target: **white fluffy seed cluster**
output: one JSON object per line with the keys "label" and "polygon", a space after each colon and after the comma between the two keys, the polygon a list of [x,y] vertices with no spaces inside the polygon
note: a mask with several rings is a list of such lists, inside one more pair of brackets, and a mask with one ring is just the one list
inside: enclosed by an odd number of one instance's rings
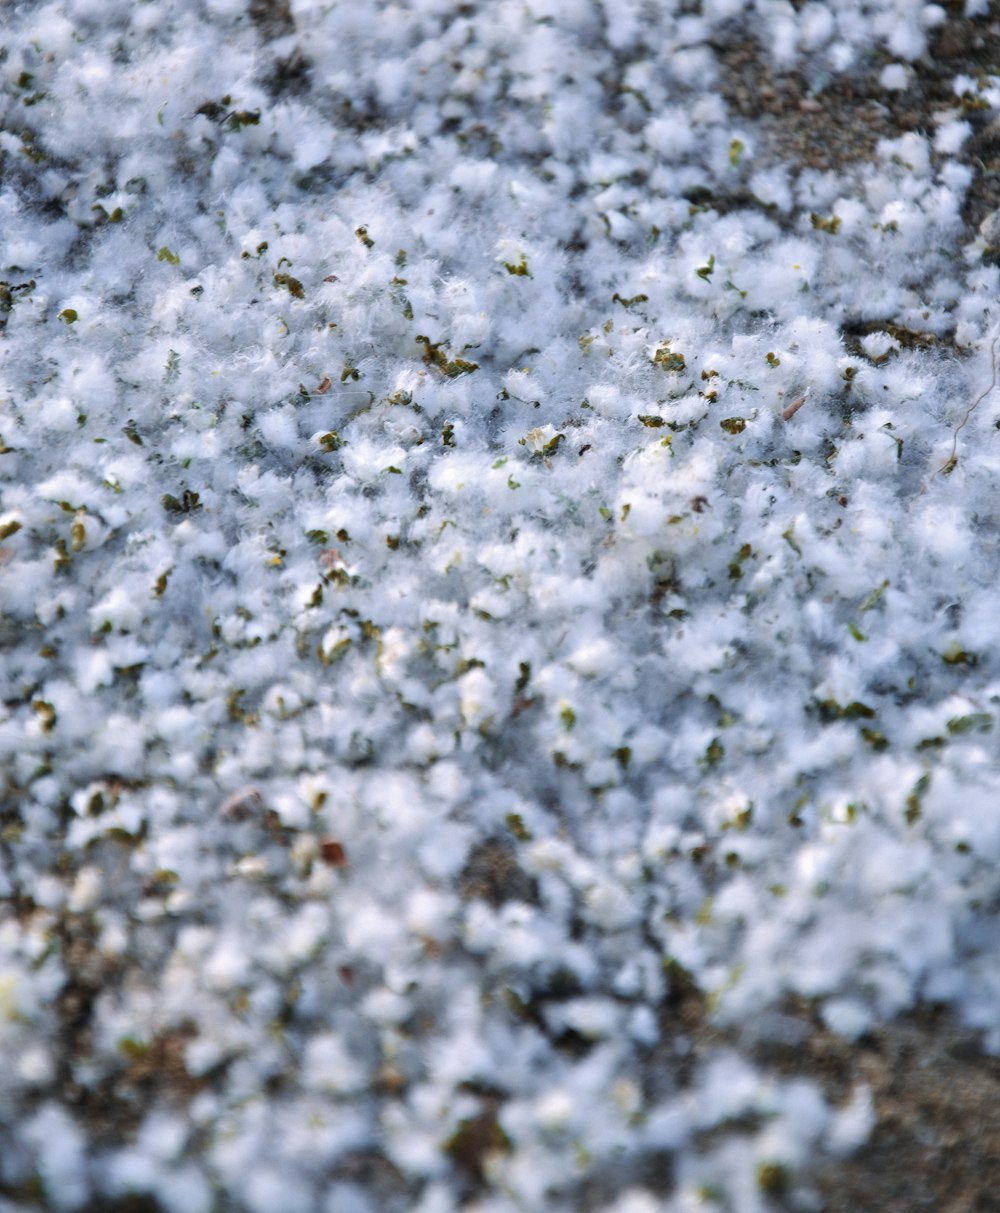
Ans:
{"label": "white fluffy seed cluster", "polygon": [[[305,1213],[764,1210],[779,1189],[808,1204],[808,1164],[864,1142],[874,1117],[867,1090],[832,1108],[812,1081],[775,1078],[740,1052],[739,1035],[796,996],[848,1040],[925,999],[947,1003],[1000,1050],[1000,1002],[988,919],[1000,857],[997,609],[996,265],[962,222],[970,107],[1000,107],[1000,83],[961,77],[934,130],[880,143],[874,159],[839,175],[773,162],[720,98],[719,45],[755,35],[777,67],[836,74],[882,56],[887,105],[907,84],[945,10],[910,0],[820,3],[521,0],[478,6],[445,1],[299,0],[272,9],[241,0],[53,0],[10,9],[0,74],[0,687],[0,1207],[65,1210],[145,1192],[167,1213]],[[720,1043],[695,1049],[676,999],[688,985],[704,994]]]}

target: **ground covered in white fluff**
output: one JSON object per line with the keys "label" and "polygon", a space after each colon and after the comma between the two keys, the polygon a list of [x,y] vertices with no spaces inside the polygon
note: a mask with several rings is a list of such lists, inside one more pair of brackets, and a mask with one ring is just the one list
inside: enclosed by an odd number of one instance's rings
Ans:
{"label": "ground covered in white fluff", "polygon": [[[1000,105],[1000,79],[962,74],[933,120],[834,172],[784,165],[722,100],[722,54],[753,36],[774,72],[802,70],[818,83],[875,69],[888,106],[915,86],[930,37],[958,15],[918,0],[661,0],[414,0],[398,5],[368,0],[38,0],[4,8],[0,70],[0,638],[0,1211],[118,1207],[181,1213],[469,1213],[817,1209],[809,1168],[864,1143],[874,1116],[864,1084],[835,1106],[812,1078],[774,1075],[739,1046],[740,1032],[780,1033],[789,999],[848,1041],[922,1002],[943,1003],[1000,1051],[1000,985],[994,949],[1000,851],[998,548],[995,242],[962,218],[974,171],[962,148]],[[700,998],[717,1044],[694,1047],[682,1008]]]}

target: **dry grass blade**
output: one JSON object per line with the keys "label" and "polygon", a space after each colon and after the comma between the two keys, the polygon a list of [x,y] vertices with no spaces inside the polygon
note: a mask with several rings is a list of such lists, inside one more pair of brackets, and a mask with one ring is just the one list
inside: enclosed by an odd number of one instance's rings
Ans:
{"label": "dry grass blade", "polygon": [[934,475],[949,475],[957,465],[957,447],[959,434],[966,425],[977,407],[993,390],[997,384],[997,347],[1000,340],[1000,331],[994,337],[990,347],[991,365],[991,382],[970,405],[953,432],[952,448],[948,459],[937,471]]}

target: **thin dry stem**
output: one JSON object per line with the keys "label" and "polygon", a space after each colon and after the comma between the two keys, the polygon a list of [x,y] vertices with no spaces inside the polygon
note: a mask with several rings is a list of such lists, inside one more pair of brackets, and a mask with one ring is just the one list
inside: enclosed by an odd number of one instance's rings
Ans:
{"label": "thin dry stem", "polygon": [[982,401],[993,391],[997,384],[998,371],[997,362],[997,347],[1000,340],[1000,331],[994,337],[990,347],[991,365],[991,382],[970,405],[953,432],[952,448],[948,460],[933,474],[938,475],[946,475],[951,473],[957,464],[957,447],[959,434],[968,422],[972,414]]}

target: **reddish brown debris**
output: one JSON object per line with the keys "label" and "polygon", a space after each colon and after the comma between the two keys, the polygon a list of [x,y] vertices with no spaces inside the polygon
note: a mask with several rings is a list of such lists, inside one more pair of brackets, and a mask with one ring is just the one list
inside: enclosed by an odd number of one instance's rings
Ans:
{"label": "reddish brown debris", "polygon": [[784,421],[789,421],[799,410],[806,403],[807,395],[802,395],[792,402],[783,412],[782,416]]}
{"label": "reddish brown debris", "polygon": [[320,854],[323,861],[331,867],[340,868],[348,866],[348,861],[344,847],[339,841],[332,839],[323,839],[320,843]]}

